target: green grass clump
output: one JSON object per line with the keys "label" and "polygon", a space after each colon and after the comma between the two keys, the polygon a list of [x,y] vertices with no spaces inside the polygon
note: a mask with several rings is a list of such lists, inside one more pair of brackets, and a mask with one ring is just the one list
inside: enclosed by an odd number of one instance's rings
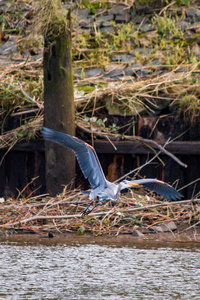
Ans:
{"label": "green grass clump", "polygon": [[81,3],[81,7],[86,8],[88,9],[90,14],[93,15],[97,14],[96,13],[96,10],[106,8],[108,7],[108,3],[105,1],[94,1],[96,2],[88,1],[84,1]]}
{"label": "green grass clump", "polygon": [[184,96],[179,100],[179,109],[184,115],[184,119],[188,122],[194,123],[194,122],[198,117],[199,119],[200,113],[200,100],[197,96],[189,94],[188,94]]}
{"label": "green grass clump", "polygon": [[[45,38],[45,42],[50,45],[54,43],[56,38],[69,30],[68,25],[68,21],[67,14],[68,13],[63,10],[61,0],[41,0],[41,1],[36,9],[37,13],[34,21],[32,33],[34,34],[37,33],[42,34]],[[42,7],[43,9],[40,8]]]}
{"label": "green grass clump", "polygon": [[155,15],[153,18],[153,23],[157,31],[161,37],[165,37],[169,36],[172,39],[178,39],[183,40],[184,38],[184,33],[177,25],[177,18],[173,17],[175,16],[170,15],[168,16],[165,11],[164,13],[161,17],[160,15]]}

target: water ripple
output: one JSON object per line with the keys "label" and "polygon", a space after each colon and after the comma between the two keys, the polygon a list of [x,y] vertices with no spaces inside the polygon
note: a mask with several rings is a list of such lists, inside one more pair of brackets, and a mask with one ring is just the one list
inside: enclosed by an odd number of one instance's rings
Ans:
{"label": "water ripple", "polygon": [[39,245],[35,246],[27,245],[19,246],[21,245],[0,244],[0,299],[77,299],[86,300],[105,299],[113,300],[130,299],[156,299],[160,300],[173,299],[200,299],[200,250],[163,248],[151,249],[140,249],[133,247],[114,247],[92,244],[75,246],[61,245],[51,246]]}

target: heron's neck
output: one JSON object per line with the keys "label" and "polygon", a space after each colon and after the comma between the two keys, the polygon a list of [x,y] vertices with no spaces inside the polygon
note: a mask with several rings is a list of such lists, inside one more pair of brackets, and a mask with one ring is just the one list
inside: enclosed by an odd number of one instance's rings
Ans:
{"label": "heron's neck", "polygon": [[120,191],[125,189],[130,188],[129,184],[128,184],[121,182],[120,182],[118,186],[119,186],[119,189]]}

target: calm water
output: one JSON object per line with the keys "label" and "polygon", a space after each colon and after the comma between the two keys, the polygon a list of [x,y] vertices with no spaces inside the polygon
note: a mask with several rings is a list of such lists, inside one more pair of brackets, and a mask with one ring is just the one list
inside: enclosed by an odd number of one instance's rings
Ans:
{"label": "calm water", "polygon": [[0,239],[0,299],[89,299],[93,300],[106,299],[112,300],[131,299],[161,299],[165,300],[172,299],[200,299],[200,246],[196,244],[158,244],[151,242],[135,242],[130,237],[101,239],[78,237],[43,239],[32,236],[27,238],[21,237],[12,237],[8,240]]}

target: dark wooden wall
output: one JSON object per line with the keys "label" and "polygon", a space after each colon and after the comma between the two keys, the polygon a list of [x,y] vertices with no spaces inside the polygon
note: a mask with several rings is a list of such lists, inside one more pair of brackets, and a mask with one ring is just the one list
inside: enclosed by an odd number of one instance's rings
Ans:
{"label": "dark wooden wall", "polygon": [[[45,173],[45,166],[44,145],[42,140],[26,143],[22,143],[14,147],[4,158],[0,167],[0,197],[8,197],[12,196],[17,197],[24,188],[23,195],[27,196],[42,194],[46,192]],[[177,142],[171,144],[167,150],[171,151],[181,160],[188,165],[188,168],[184,168],[178,165],[175,161],[168,157],[161,155],[161,159],[166,163],[164,168],[158,159],[143,168],[139,174],[142,176],[161,179],[172,184],[178,179],[178,188],[179,188],[192,182],[200,177],[200,142]],[[134,142],[116,142],[117,150],[115,150],[109,142],[101,141],[96,141],[94,146],[97,152],[104,171],[108,179],[113,180],[145,163],[149,159],[153,156],[150,150],[141,144]],[[85,180],[81,171],[77,163],[76,173],[77,175],[75,179],[76,185],[83,189],[89,187],[87,180]],[[181,191],[187,199],[200,190],[200,181],[193,184]],[[7,150],[0,150],[0,161],[5,154]]]}
{"label": "dark wooden wall", "polygon": [[45,176],[45,161],[44,150],[40,143],[32,143],[22,144],[14,148],[6,154],[6,150],[0,150],[0,160],[5,155],[5,156],[0,167],[0,196],[9,197],[17,197],[24,188],[23,195],[28,196],[32,194],[35,195],[42,194],[46,192]]}

